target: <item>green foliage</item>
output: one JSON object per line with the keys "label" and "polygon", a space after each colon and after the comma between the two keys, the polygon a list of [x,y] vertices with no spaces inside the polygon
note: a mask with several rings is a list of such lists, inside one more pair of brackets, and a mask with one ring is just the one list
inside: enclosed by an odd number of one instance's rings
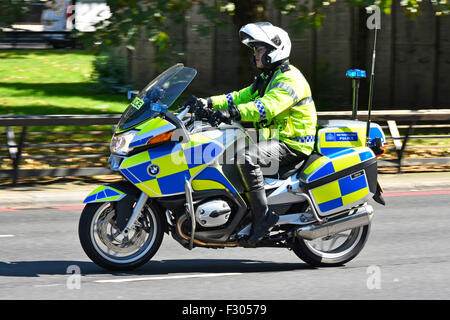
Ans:
{"label": "green foliage", "polygon": [[[301,2],[297,0],[274,0],[275,7],[280,10],[283,15],[290,15],[295,17],[291,26],[294,32],[300,33],[308,29],[321,27],[326,15],[323,14],[323,8],[332,5],[338,1],[336,0],[323,1],[319,0],[305,1]],[[376,5],[386,14],[390,14],[393,1],[391,0],[346,0],[347,4],[357,7],[366,8],[372,5]],[[400,5],[404,8],[405,14],[414,17],[420,14],[420,4],[424,2],[420,0],[401,0]],[[436,15],[448,15],[450,12],[450,6],[447,2],[447,0],[427,0],[430,1],[435,9]]]}
{"label": "green foliage", "polygon": [[32,1],[30,0],[0,0],[0,39],[2,38],[3,32],[2,28],[6,27],[10,27],[11,25],[19,20],[29,11],[29,7]]}
{"label": "green foliage", "polygon": [[226,15],[230,15],[231,16],[235,14],[235,6],[234,2],[219,0],[209,1],[201,0],[197,2],[199,6],[199,12],[209,21],[205,24],[196,25],[195,29],[200,36],[206,36],[210,34],[213,28],[219,28],[224,26],[228,23],[225,19]]}
{"label": "green foliage", "polygon": [[156,50],[156,56],[155,58],[158,69],[161,69],[171,57],[178,54],[177,50],[166,32],[173,23],[180,25],[186,23],[186,11],[192,7],[192,1],[174,0],[107,0],[107,4],[110,8],[112,15],[108,20],[100,22],[96,25],[97,31],[90,34],[79,34],[80,38],[89,46],[97,52],[101,51],[103,47],[117,46],[125,44],[129,50],[134,50],[138,39],[143,35],[153,44]]}
{"label": "green foliage", "polygon": [[93,77],[96,82],[96,89],[102,92],[123,93],[128,91],[131,87],[129,79],[127,58],[125,55],[113,50],[103,50],[95,59],[93,62],[93,69],[94,67]]}
{"label": "green foliage", "polygon": [[0,81],[0,114],[28,115],[53,114],[84,114],[119,113],[123,111],[128,102],[126,95],[122,94],[101,93],[93,89],[95,85],[92,79],[94,55],[78,50],[0,50],[0,73],[2,77]]}
{"label": "green foliage", "polygon": [[223,18],[224,14],[234,15],[234,5],[231,1],[215,0],[211,1],[205,0],[128,0],[106,0],[107,4],[110,8],[112,15],[108,20],[100,22],[96,25],[97,32],[77,35],[85,44],[96,52],[100,51],[105,47],[124,45],[130,50],[134,50],[138,40],[143,34],[152,43],[155,49],[155,62],[157,70],[161,70],[170,65],[183,53],[181,47],[173,42],[167,31],[171,26],[187,24],[188,18],[188,12],[194,4],[198,6],[201,14],[207,18],[207,23],[195,25],[194,29],[202,36],[210,34],[212,28],[227,24]]}

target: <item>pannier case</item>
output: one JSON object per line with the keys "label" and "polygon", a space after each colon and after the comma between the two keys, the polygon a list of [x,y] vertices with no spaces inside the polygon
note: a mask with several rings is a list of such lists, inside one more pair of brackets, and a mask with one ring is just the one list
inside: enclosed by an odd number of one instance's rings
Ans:
{"label": "pannier case", "polygon": [[[322,217],[338,213],[361,205],[372,198],[377,188],[377,160],[375,155],[369,147],[365,147],[365,122],[340,120],[327,122],[325,126],[318,129],[316,151],[310,156],[299,176],[303,191],[309,195],[318,213]],[[384,143],[384,135],[378,125],[374,124],[370,131],[370,138],[380,137]]]}

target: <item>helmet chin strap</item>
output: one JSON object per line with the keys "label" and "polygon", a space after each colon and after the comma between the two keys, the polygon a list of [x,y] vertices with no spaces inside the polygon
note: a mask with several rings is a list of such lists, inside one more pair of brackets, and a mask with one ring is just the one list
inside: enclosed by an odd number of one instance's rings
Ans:
{"label": "helmet chin strap", "polygon": [[264,67],[269,68],[267,69],[272,69],[273,66],[271,62],[271,57],[270,59],[269,54],[274,50],[270,48],[269,49],[266,45],[266,50],[262,57],[261,56],[261,61]]}
{"label": "helmet chin strap", "polygon": [[256,63],[256,59],[254,55],[251,55],[250,59],[253,66],[259,70],[260,71],[264,71],[262,72],[267,73],[276,69],[283,65],[289,65],[289,59],[287,58],[281,61],[279,61],[275,63],[271,63],[271,59],[268,55],[274,50],[267,48],[266,52],[264,54],[261,58],[261,61],[263,66],[262,68],[258,68]]}

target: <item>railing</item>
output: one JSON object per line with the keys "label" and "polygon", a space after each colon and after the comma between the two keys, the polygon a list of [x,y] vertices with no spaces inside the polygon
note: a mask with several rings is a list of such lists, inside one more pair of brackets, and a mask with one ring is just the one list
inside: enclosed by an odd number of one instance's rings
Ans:
{"label": "railing", "polygon": [[[117,124],[121,115],[112,114],[108,115],[59,115],[37,116],[0,116],[0,127],[5,129],[0,131],[0,149],[7,150],[6,155],[0,155],[0,159],[12,159],[12,169],[0,169],[0,178],[12,178],[14,185],[19,177],[66,176],[86,176],[111,174],[102,161],[102,167],[62,167],[38,169],[27,169],[21,168],[21,163],[24,159],[47,160],[50,164],[58,159],[91,159],[107,157],[109,153],[69,154],[55,154],[23,155],[24,150],[28,148],[43,149],[69,149],[78,147],[105,148],[109,145],[113,125]],[[390,132],[391,136],[387,138],[393,141],[397,158],[390,160],[380,160],[379,167],[390,166],[397,167],[399,172],[403,166],[437,164],[450,164],[450,157],[432,158],[413,158],[404,159],[404,154],[408,141],[415,138],[426,139],[450,138],[449,134],[439,135],[427,135],[413,136],[414,130],[420,128],[450,128],[450,109],[411,110],[372,111],[371,120],[381,125],[386,122],[388,124],[382,127]],[[70,143],[27,143],[27,137],[39,135],[54,134],[69,136],[81,133],[79,132],[37,132],[28,131],[29,127],[66,126],[80,126],[85,127],[94,125],[106,125],[111,126],[109,131],[99,131],[93,130],[81,132],[90,135],[105,135],[104,139],[100,142]],[[351,112],[333,112],[318,112],[319,120],[338,119],[351,119]],[[360,111],[357,118],[362,121],[367,121],[367,112]],[[402,136],[398,132],[398,127],[407,129],[406,135]],[[20,132],[14,131],[12,127],[21,127]],[[251,123],[242,123],[246,127],[250,127]],[[403,123],[401,126],[396,123]]]}
{"label": "railing", "polygon": [[6,31],[1,35],[0,40],[0,44],[10,44],[14,48],[21,44],[38,43],[46,43],[56,48],[69,47],[75,48],[75,40],[71,36],[71,31],[36,31],[22,30],[16,29],[12,31]]}
{"label": "railing", "polygon": [[[443,165],[450,164],[450,157],[405,158],[404,156],[407,145],[410,139],[450,139],[450,134],[430,135],[414,135],[414,131],[418,129],[424,129],[441,130],[446,128],[450,128],[450,109],[423,109],[419,110],[395,110],[371,111],[371,121],[381,124],[386,123],[387,125],[382,127],[385,131],[389,131],[390,135],[387,140],[392,140],[397,157],[396,159],[379,161],[379,167],[396,167],[399,173],[403,166],[412,166]],[[351,119],[351,112],[319,112],[319,119]],[[360,111],[358,114],[358,120],[367,121],[367,111]],[[406,133],[403,137],[399,133],[398,128],[407,129]],[[435,148],[434,146],[416,147],[413,148],[426,148],[431,149]],[[450,151],[450,146],[437,146],[440,148],[448,148]],[[398,126],[397,123],[404,123]]]}

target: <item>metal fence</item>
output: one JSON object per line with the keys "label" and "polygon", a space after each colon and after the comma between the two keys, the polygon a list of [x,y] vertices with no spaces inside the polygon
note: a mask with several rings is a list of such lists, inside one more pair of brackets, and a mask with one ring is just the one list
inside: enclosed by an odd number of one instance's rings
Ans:
{"label": "metal fence", "polygon": [[39,31],[19,30],[15,29],[14,31],[5,31],[0,38],[0,43],[2,48],[8,48],[13,49],[21,47],[25,45],[36,44],[46,44],[55,48],[66,48],[64,47],[75,48],[76,46],[76,42],[74,38],[72,38],[70,31]]}
{"label": "metal fence", "polygon": [[[121,115],[111,114],[109,115],[57,115],[35,116],[0,116],[0,153],[0,161],[9,160],[12,164],[12,169],[0,169],[0,178],[11,178],[14,185],[19,177],[68,176],[87,176],[112,174],[104,162],[99,162],[100,167],[83,167],[75,165],[75,167],[51,167],[59,159],[74,159],[73,164],[82,159],[99,159],[109,156],[108,146],[114,126],[118,121]],[[380,160],[379,167],[396,167],[400,172],[403,166],[439,164],[450,164],[450,157],[404,158],[405,150],[410,139],[450,139],[447,128],[450,128],[450,109],[429,109],[427,110],[406,110],[372,111],[371,116],[372,121],[381,125],[391,135],[386,138],[392,140],[397,158],[390,160]],[[80,133],[90,136],[101,135],[100,141],[75,143],[59,142],[55,143],[43,142],[29,142],[31,136],[44,136],[52,134],[70,137]],[[341,119],[351,119],[351,112],[331,112],[318,112],[318,120]],[[109,129],[95,130],[90,129],[83,131],[82,130],[57,132],[46,127],[75,126],[79,128],[87,128],[99,125],[105,125]],[[21,168],[22,162],[31,159],[47,162],[49,168],[37,169]],[[430,129],[434,131],[443,129],[446,134],[432,135],[413,135],[414,131],[418,129]],[[98,151],[85,154],[81,153],[74,154],[74,148],[90,148]],[[367,112],[360,111],[357,118],[363,121],[367,120]],[[24,155],[24,151],[31,149],[38,150],[39,154],[31,155]],[[30,131],[30,127],[37,128],[44,127],[48,130]],[[406,129],[406,134],[400,136],[399,129]],[[242,123],[246,127],[251,127],[251,123]],[[44,150],[52,150],[52,154],[46,154]]]}

